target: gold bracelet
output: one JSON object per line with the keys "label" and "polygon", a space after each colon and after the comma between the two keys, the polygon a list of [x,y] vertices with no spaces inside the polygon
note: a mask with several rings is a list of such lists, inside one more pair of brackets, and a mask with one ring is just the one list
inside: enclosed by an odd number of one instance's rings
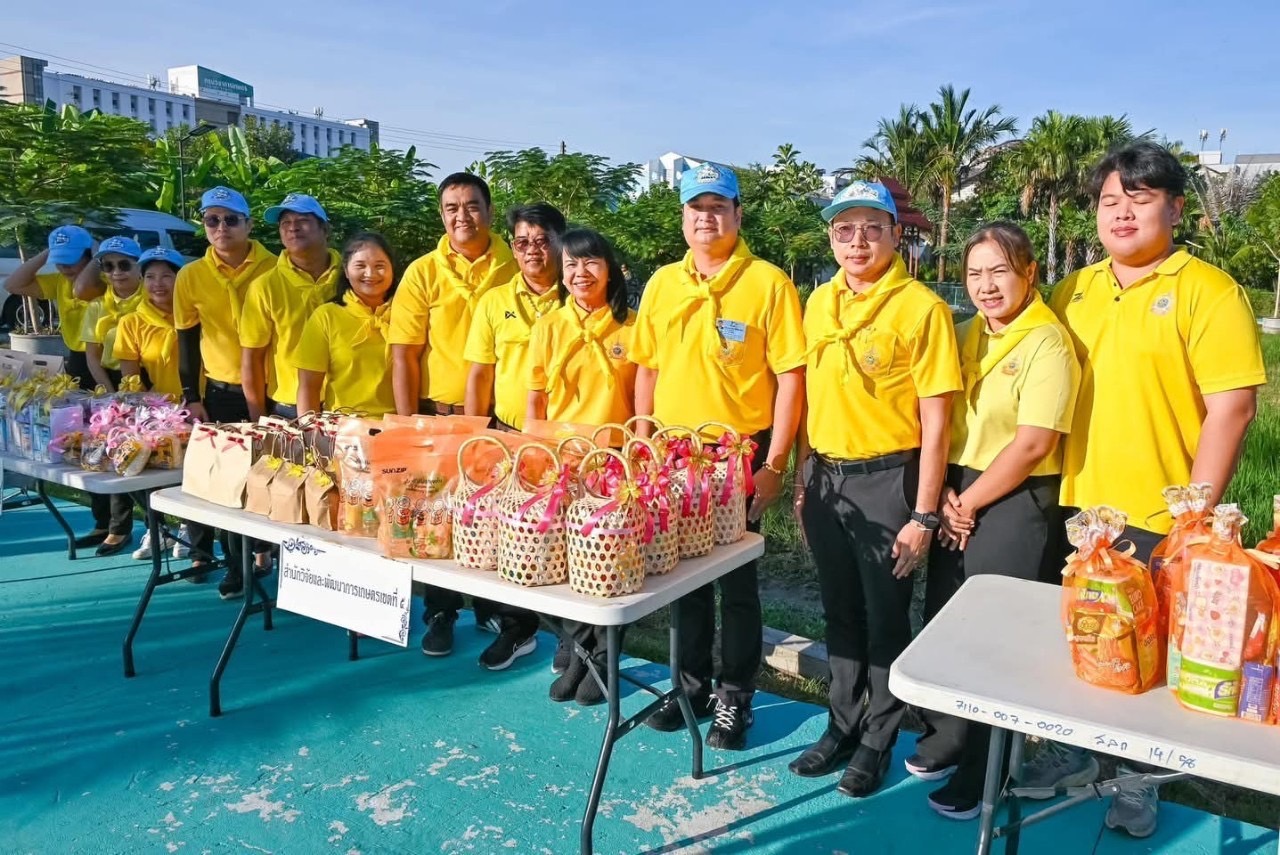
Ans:
{"label": "gold bracelet", "polygon": [[762,464],[761,468],[777,475],[782,476],[786,475],[784,471],[775,467],[768,462]]}

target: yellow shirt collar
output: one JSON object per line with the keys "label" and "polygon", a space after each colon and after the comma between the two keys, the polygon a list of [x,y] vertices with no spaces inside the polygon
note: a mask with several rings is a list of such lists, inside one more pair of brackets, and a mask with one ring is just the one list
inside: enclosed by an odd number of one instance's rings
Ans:
{"label": "yellow shirt collar", "polygon": [[686,251],[682,263],[682,269],[689,278],[695,283],[705,283],[714,291],[721,290],[721,286],[728,280],[739,266],[755,257],[743,238],[739,237],[729,258],[723,266],[711,277],[703,277],[697,270],[694,254],[691,249]]}

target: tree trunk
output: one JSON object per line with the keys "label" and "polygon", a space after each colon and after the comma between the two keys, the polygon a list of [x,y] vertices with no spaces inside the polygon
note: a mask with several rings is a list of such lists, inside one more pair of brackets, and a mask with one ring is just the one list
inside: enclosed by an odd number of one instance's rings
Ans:
{"label": "tree trunk", "polygon": [[942,189],[942,207],[937,254],[938,259],[937,272],[937,282],[940,284],[945,281],[945,261],[944,252],[947,244],[949,224],[949,218],[951,207],[951,194],[949,184],[944,182]]}
{"label": "tree trunk", "polygon": [[1047,283],[1051,285],[1056,283],[1058,278],[1057,238],[1059,217],[1060,213],[1058,193],[1055,189],[1050,191],[1049,198],[1049,207],[1047,249]]}

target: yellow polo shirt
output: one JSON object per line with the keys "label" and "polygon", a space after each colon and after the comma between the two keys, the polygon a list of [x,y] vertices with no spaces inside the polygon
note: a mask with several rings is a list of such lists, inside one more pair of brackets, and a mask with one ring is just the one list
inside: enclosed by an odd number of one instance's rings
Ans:
{"label": "yellow polo shirt", "polygon": [[138,362],[146,371],[154,391],[182,398],[182,390],[178,367],[178,348],[176,332],[172,317],[163,314],[147,300],[143,300],[136,311],[121,318],[116,337],[115,353],[118,359]]}
{"label": "yellow polo shirt", "polygon": [[808,408],[807,429],[810,446],[822,455],[843,459],[867,459],[921,447],[920,399],[956,392],[962,388],[954,326],[949,307],[933,291],[911,277],[899,255],[878,281],[859,294],[848,287],[843,270],[813,292],[806,306],[804,326],[808,347],[806,383]]}
{"label": "yellow polo shirt", "polygon": [[[1031,303],[1015,320],[1000,331],[993,332],[980,314],[957,326],[964,391],[952,400],[950,463],[984,471],[1014,439],[1019,426],[1043,428],[1065,434],[1071,430],[1080,372],[1068,332],[1036,292]],[[1036,476],[1061,473],[1061,444],[1029,474]]]}
{"label": "yellow polo shirt", "polygon": [[397,292],[391,314],[390,345],[422,345],[420,398],[428,398],[440,404],[455,406],[464,404],[468,368],[464,353],[470,324],[480,298],[491,289],[512,279],[519,271],[508,245],[496,235],[491,235],[488,251],[471,263],[451,247],[447,235],[442,237],[436,249],[412,262],[406,271]]}
{"label": "yellow polo shirt", "polygon": [[319,306],[333,297],[341,270],[341,256],[336,250],[329,250],[329,267],[317,280],[295,266],[285,251],[281,253],[274,268],[251,283],[246,293],[241,318],[239,344],[245,348],[269,348],[268,359],[267,396],[277,403],[292,405],[297,401],[297,372],[291,358],[302,337],[304,326]]}
{"label": "yellow polo shirt", "polygon": [[44,299],[55,302],[60,320],[61,334],[67,347],[72,351],[83,352],[85,348],[83,337],[83,316],[93,301],[78,300],[74,295],[74,282],[58,272],[38,274],[35,278],[40,287]]}
{"label": "yellow polo shirt", "polygon": [[695,426],[707,421],[719,421],[748,436],[772,425],[778,375],[805,365],[805,346],[798,291],[783,271],[754,255],[740,238],[729,261],[713,276],[705,279],[697,272],[691,250],[681,262],[660,267],[646,286],[638,313],[632,361],[658,372],[654,397],[654,417],[668,425]]}
{"label": "yellow polo shirt", "polygon": [[175,327],[181,331],[200,325],[201,355],[205,375],[212,380],[237,386],[241,384],[241,349],[239,337],[240,318],[246,292],[250,282],[271,270],[277,263],[276,257],[257,241],[251,241],[249,253],[242,264],[235,268],[226,265],[211,246],[201,259],[183,266],[177,273],[173,296]]}
{"label": "yellow polo shirt", "polygon": [[1127,513],[1131,526],[1166,534],[1173,524],[1160,491],[1170,484],[1188,484],[1205,414],[1204,395],[1259,386],[1266,382],[1258,329],[1245,291],[1224,272],[1179,249],[1147,276],[1122,289],[1113,275],[1110,258],[1075,272],[1056,287],[1050,303],[1070,333],[1082,367],[1082,379],[1072,430],[1064,441],[1062,503],[1075,508],[1107,503]]}
{"label": "yellow polo shirt", "polygon": [[520,273],[509,282],[491,290],[480,298],[469,330],[463,355],[467,362],[495,366],[494,392],[495,414],[501,421],[518,429],[523,427],[528,395],[528,380],[530,375],[529,344],[533,326],[541,318],[560,306],[555,286],[540,295],[531,290]]}
{"label": "yellow polo shirt", "polygon": [[376,416],[395,411],[395,406],[386,337],[391,304],[385,303],[374,310],[359,300],[354,292],[347,291],[342,305],[330,302],[320,305],[306,322],[301,338],[291,356],[293,368],[325,373],[324,403],[325,409],[351,408]]}
{"label": "yellow polo shirt", "polygon": [[529,346],[530,371],[525,389],[547,393],[547,420],[595,425],[626,422],[634,413],[635,363],[631,361],[637,327],[637,314],[629,309],[625,323],[616,322],[608,305],[588,314],[571,299],[535,323]]}
{"label": "yellow polo shirt", "polygon": [[138,289],[129,297],[121,299],[116,295],[112,286],[108,284],[106,292],[99,298],[93,301],[83,315],[81,339],[86,345],[91,343],[102,345],[101,363],[106,369],[119,370],[119,360],[115,353],[118,325],[123,317],[136,311],[145,298],[145,291],[140,282]]}

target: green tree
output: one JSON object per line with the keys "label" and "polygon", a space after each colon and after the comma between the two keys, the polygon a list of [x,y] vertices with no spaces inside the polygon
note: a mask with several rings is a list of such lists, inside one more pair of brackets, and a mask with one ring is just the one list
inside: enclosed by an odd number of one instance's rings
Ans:
{"label": "green tree", "polygon": [[541,148],[489,152],[481,164],[472,167],[489,182],[494,196],[495,211],[500,216],[511,207],[541,201],[554,205],[572,222],[600,228],[635,188],[639,167],[636,163],[611,164],[605,156],[576,152],[571,152],[550,156]]}
{"label": "green tree", "polygon": [[813,198],[822,190],[822,175],[814,163],[800,159],[800,151],[790,144],[782,144],[775,152],[771,166],[754,164],[738,171],[744,210],[742,234],[755,253],[788,272],[794,282],[802,273],[808,276],[825,266],[829,246],[819,207]]}
{"label": "green tree", "polygon": [[919,116],[920,129],[927,157],[925,170],[920,182],[935,189],[940,207],[937,246],[939,255],[937,276],[939,283],[945,279],[945,252],[948,241],[953,195],[967,175],[974,162],[1002,137],[1016,131],[1016,119],[1002,116],[998,104],[979,110],[968,106],[970,90],[957,91],[950,83],[939,88],[939,100],[931,103]]}
{"label": "green tree", "polygon": [[1277,270],[1276,287],[1276,297],[1272,317],[1280,317],[1280,173],[1272,173],[1258,189],[1256,198],[1245,214],[1244,221],[1248,229],[1249,239],[1251,243],[1269,255]]}
{"label": "green tree", "polygon": [[[267,160],[274,158],[286,164],[290,164],[304,158],[302,154],[294,148],[294,135],[286,126],[268,124],[253,116],[245,116],[243,131],[246,144],[253,155]],[[224,139],[228,129],[223,130]]]}
{"label": "green tree", "polygon": [[603,230],[609,235],[637,278],[646,279],[660,266],[680,260],[685,250],[682,228],[682,214],[678,191],[664,184],[657,184],[635,198],[624,200],[608,219]]}

